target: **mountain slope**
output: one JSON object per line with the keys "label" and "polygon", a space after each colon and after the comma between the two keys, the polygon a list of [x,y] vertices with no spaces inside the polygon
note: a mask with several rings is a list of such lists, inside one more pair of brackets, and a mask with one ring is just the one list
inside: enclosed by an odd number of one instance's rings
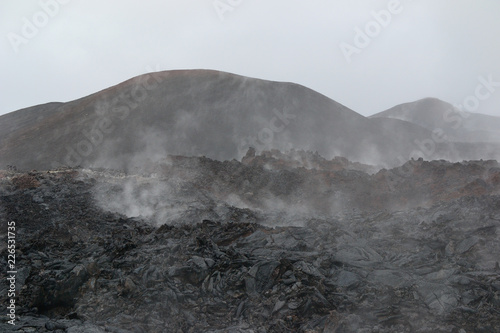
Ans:
{"label": "mountain slope", "polygon": [[412,156],[431,158],[441,157],[453,160],[484,158],[495,158],[499,147],[437,143],[430,154],[419,154],[419,143],[432,138],[432,132],[427,128],[408,122],[392,119],[366,118],[338,103],[312,90],[296,84],[259,80],[221,72],[205,70],[180,70],[145,74],[91,95],[68,103],[44,105],[18,111],[0,117],[0,128],[12,128],[12,131],[0,133],[0,166],[13,165],[23,169],[45,169],[60,166],[88,166],[117,168],[127,170],[142,166],[152,160],[157,160],[169,154],[204,156],[217,159],[241,158],[251,146],[258,150],[271,149],[288,150],[292,148],[316,151],[329,158],[339,155],[359,162],[392,166],[400,164]]}

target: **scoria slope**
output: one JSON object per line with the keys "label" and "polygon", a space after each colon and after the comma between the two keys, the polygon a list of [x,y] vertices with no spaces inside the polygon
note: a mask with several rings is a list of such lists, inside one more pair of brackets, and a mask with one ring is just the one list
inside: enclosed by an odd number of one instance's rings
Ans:
{"label": "scoria slope", "polygon": [[[143,166],[145,162],[155,161],[169,154],[192,156],[205,156],[221,160],[242,157],[250,146],[260,151],[268,149],[287,150],[291,148],[317,151],[327,157],[342,156],[358,162],[389,166],[398,165],[419,153],[419,143],[432,138],[432,132],[427,128],[405,121],[383,118],[369,119],[318,93],[297,84],[266,81],[221,72],[205,70],[187,70],[152,73],[140,76],[86,97],[67,103],[52,103],[18,111],[0,117],[0,166],[14,165],[20,169],[46,169],[59,166],[108,167],[127,170]],[[434,158],[441,157],[453,160],[494,158],[500,149],[490,146],[471,144],[464,146],[458,143],[438,142],[433,148]]]}

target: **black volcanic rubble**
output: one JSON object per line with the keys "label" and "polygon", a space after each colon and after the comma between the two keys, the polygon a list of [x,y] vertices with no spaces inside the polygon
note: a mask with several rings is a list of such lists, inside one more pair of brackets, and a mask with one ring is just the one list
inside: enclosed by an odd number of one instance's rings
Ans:
{"label": "black volcanic rubble", "polygon": [[[129,175],[109,170],[63,169],[39,172],[0,171],[0,214],[2,218],[1,239],[6,239],[6,221],[17,221],[18,319],[15,328],[8,324],[5,311],[1,313],[0,331],[92,333],[167,332],[255,332],[379,332],[500,332],[500,169],[495,161],[475,161],[459,163],[411,161],[402,167],[370,174],[362,171],[363,167],[341,159],[297,165],[297,158],[284,158],[275,152],[257,156],[249,155],[242,161],[219,162],[203,158],[172,157],[144,175]],[[169,183],[170,198],[157,191],[158,205],[169,200],[187,208],[167,223],[161,223],[157,215],[132,217],[103,208],[104,193],[113,198],[123,184],[131,183],[148,190],[153,183]],[[295,201],[311,208],[299,216],[300,223],[286,224]],[[333,210],[327,210],[328,199],[336,193],[349,198],[357,205],[346,206],[347,200]],[[281,214],[271,211],[268,205],[272,195],[283,204]],[[2,312],[7,304],[6,285],[1,284]],[[6,245],[2,242],[1,265],[6,268]],[[226,199],[233,193],[238,194],[240,207]]]}

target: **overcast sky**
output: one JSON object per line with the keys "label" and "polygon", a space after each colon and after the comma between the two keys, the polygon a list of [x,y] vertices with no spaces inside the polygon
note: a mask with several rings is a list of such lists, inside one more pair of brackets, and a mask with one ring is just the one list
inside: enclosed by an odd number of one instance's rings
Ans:
{"label": "overcast sky", "polygon": [[143,73],[159,70],[200,68],[220,70],[257,78],[298,83],[313,89],[364,115],[370,115],[398,104],[432,96],[456,105],[468,100],[470,110],[500,116],[500,0],[278,0],[106,0],[0,0],[1,39],[0,86],[0,114],[51,101],[68,101],[85,96]]}

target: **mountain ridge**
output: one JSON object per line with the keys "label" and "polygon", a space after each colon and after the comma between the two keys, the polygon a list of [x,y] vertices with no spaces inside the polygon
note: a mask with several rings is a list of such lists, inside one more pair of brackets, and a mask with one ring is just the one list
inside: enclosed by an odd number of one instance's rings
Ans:
{"label": "mountain ridge", "polygon": [[398,119],[410,122],[431,130],[439,129],[443,130],[450,140],[456,141],[463,140],[464,129],[468,131],[470,135],[464,139],[469,142],[500,142],[500,117],[476,113],[472,113],[461,110],[451,104],[436,98],[428,97],[412,102],[400,104],[371,116],[368,118],[389,118]]}
{"label": "mountain ridge", "polygon": [[169,154],[204,156],[221,160],[243,157],[250,146],[260,150],[276,149],[285,151],[291,148],[316,151],[327,157],[342,156],[358,162],[388,166],[399,165],[411,157],[442,158],[455,160],[498,157],[495,152],[499,150],[496,141],[484,147],[468,142],[434,142],[432,155],[417,144],[433,138],[432,130],[414,122],[377,116],[365,117],[343,105],[309,88],[293,83],[262,80],[213,70],[177,70],[144,74],[76,100],[65,103],[50,103],[19,110],[0,117],[0,128],[8,128],[12,130],[0,132],[0,165],[14,165],[26,169],[46,169],[64,165],[73,167],[78,166],[108,167],[124,169],[140,166],[144,160],[160,158]]}

